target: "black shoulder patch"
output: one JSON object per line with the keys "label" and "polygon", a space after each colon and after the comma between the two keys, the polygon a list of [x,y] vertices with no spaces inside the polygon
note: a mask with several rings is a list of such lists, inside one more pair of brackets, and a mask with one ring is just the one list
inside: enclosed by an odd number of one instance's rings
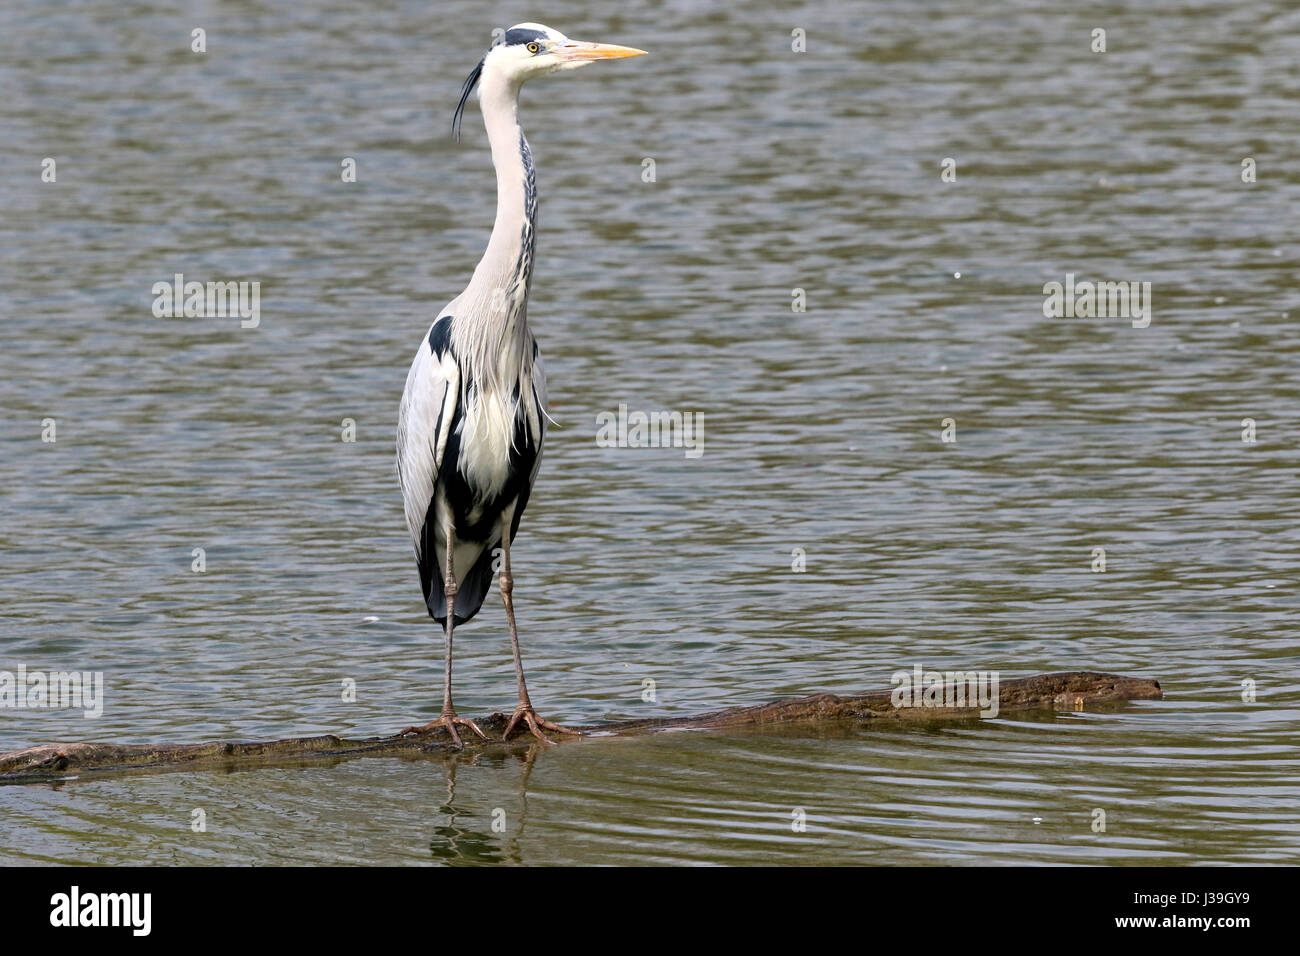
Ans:
{"label": "black shoulder patch", "polygon": [[507,31],[504,35],[504,42],[508,45],[524,44],[537,40],[543,40],[548,39],[548,35],[544,32],[530,29],[514,28]]}
{"label": "black shoulder patch", "polygon": [[452,316],[446,315],[437,319],[431,328],[428,337],[429,346],[434,356],[440,358],[450,346],[450,332]]}

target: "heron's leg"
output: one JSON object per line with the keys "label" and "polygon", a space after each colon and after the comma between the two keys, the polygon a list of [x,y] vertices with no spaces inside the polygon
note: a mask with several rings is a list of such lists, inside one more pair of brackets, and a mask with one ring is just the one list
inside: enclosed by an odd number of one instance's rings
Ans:
{"label": "heron's leg", "polygon": [[446,647],[444,669],[444,701],[442,711],[438,719],[420,727],[408,727],[399,736],[409,733],[421,733],[440,726],[447,729],[454,743],[458,748],[463,746],[456,729],[457,724],[466,726],[482,739],[488,739],[474,721],[459,717],[454,710],[451,688],[455,598],[458,588],[454,572],[454,556],[455,536],[454,522],[449,516],[444,525],[447,543],[444,585],[444,593],[447,603],[447,616],[444,627]]}
{"label": "heron's leg", "polygon": [[511,528],[513,521],[513,506],[506,509],[501,520],[501,537],[502,561],[499,576],[499,586],[505,606],[518,683],[518,704],[503,734],[503,739],[508,740],[517,723],[522,719],[535,737],[546,744],[553,744],[541,731],[545,729],[555,732],[581,736],[581,732],[566,728],[547,720],[536,713],[529,698],[522,663],[513,607],[513,579],[511,574],[509,553]]}

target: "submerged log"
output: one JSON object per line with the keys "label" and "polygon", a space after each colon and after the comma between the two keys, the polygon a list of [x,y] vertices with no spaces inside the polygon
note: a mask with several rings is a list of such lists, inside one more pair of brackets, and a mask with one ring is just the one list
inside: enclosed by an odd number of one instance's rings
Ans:
{"label": "submerged log", "polygon": [[[124,745],[108,743],[74,743],[43,745],[0,755],[0,783],[49,781],[131,770],[198,769],[246,769],[367,756],[436,754],[456,751],[445,729],[437,728],[425,734],[366,738],[353,740],[330,735],[259,742]],[[818,695],[784,699],[761,705],[730,708],[695,716],[610,722],[574,728],[590,736],[628,736],[676,730],[750,731],[797,725],[835,724],[865,727],[896,725],[902,722],[932,726],[953,725],[980,719],[980,706],[895,706],[892,690],[857,696]],[[998,712],[1081,711],[1114,702],[1161,699],[1162,692],[1156,680],[1086,672],[1067,672],[1000,681]],[[462,737],[467,751],[537,744],[524,730],[507,742],[500,739],[508,718],[499,711],[477,722],[493,739],[483,741],[464,731]],[[949,695],[943,699],[958,702],[961,698]]]}

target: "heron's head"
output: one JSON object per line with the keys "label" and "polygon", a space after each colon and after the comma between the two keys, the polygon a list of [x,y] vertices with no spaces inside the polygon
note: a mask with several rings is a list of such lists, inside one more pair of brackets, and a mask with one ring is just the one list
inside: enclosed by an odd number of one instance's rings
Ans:
{"label": "heron's head", "polygon": [[453,129],[458,140],[461,119],[466,102],[482,78],[489,77],[515,89],[532,77],[563,70],[572,70],[599,60],[622,58],[643,55],[646,51],[628,47],[574,40],[554,29],[538,23],[526,22],[510,27],[492,46],[465,82],[453,121]]}

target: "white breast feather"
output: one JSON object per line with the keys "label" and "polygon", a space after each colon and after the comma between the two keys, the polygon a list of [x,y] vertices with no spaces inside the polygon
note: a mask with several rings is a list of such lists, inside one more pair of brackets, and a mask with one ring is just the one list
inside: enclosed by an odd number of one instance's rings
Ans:
{"label": "white breast feather", "polygon": [[461,428],[458,467],[480,502],[491,499],[502,491],[509,476],[509,459],[518,404],[495,390],[475,390],[466,401]]}

